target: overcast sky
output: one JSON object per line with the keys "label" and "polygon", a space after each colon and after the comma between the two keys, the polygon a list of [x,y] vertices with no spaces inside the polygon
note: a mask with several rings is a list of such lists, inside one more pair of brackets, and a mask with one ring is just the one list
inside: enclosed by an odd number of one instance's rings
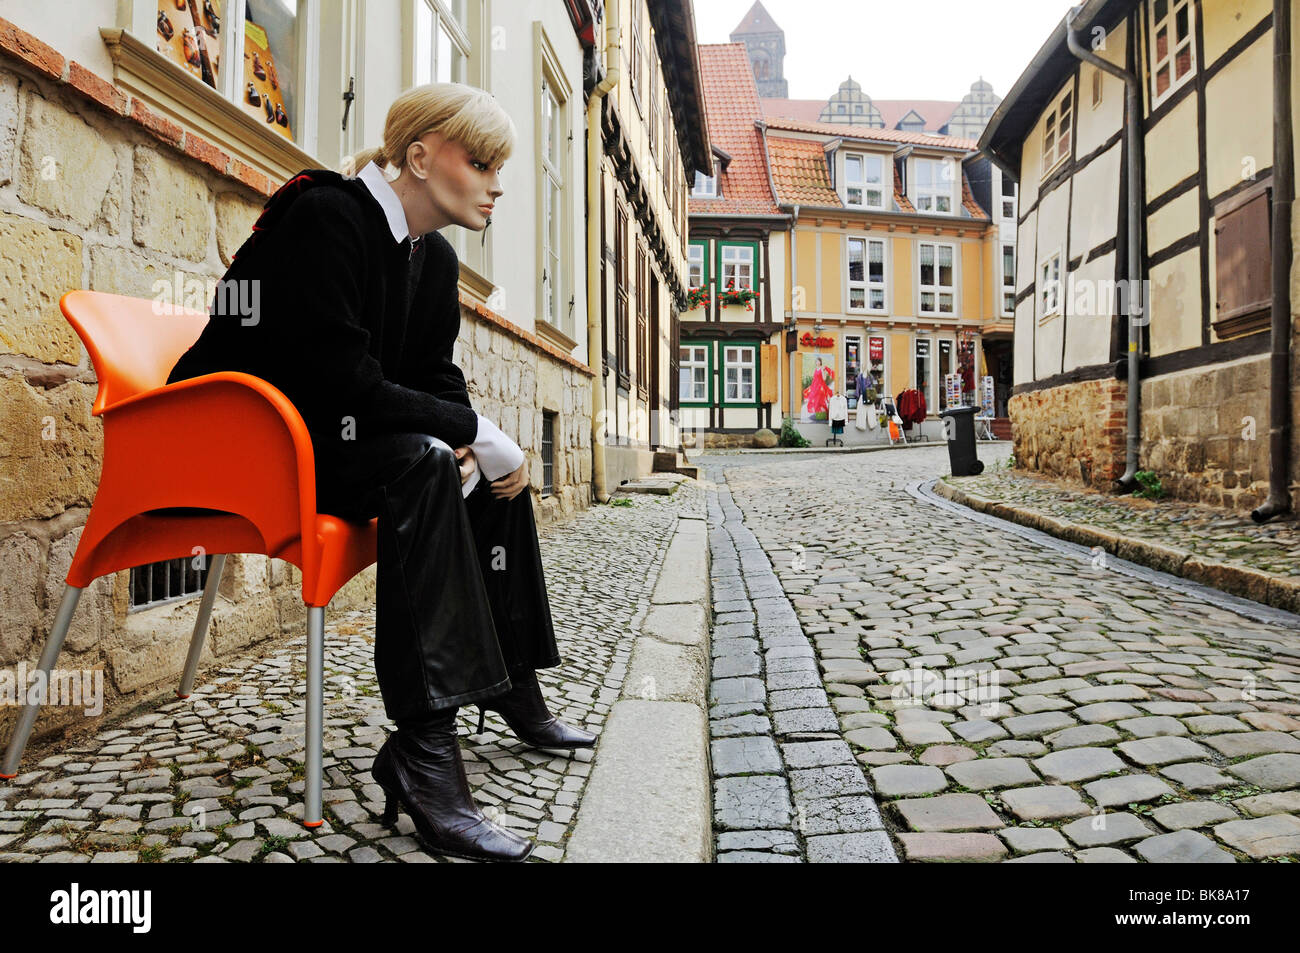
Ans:
{"label": "overcast sky", "polygon": [[[827,100],[850,74],[868,96],[884,99],[924,99],[959,100],[981,75],[992,84],[995,93],[1003,98],[1072,3],[1067,0],[792,0],[762,0],[765,8],[785,35],[784,73],[791,98]],[[725,43],[753,4],[753,0],[693,0],[699,43]]]}

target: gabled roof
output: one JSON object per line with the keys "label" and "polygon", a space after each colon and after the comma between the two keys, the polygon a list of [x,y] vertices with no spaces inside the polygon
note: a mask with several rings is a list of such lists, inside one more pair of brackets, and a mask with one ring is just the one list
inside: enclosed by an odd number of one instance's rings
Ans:
{"label": "gabled roof", "polygon": [[889,100],[873,99],[872,102],[879,110],[887,128],[893,129],[912,112],[924,120],[926,129],[936,130],[947,124],[960,102],[954,101],[926,100]]}
{"label": "gabled roof", "polygon": [[[979,147],[1015,178],[1019,177],[1023,142],[1038,121],[1052,96],[1080,66],[1082,62],[1070,52],[1066,35],[1067,14],[1059,22],[990,118],[979,140]],[[1076,29],[1101,27],[1108,30],[1137,6],[1138,0],[1086,0],[1079,9],[1075,24]],[[1086,32],[1081,38],[1086,46],[1090,38]]]}
{"label": "gabled roof", "polygon": [[709,136],[712,146],[730,157],[725,170],[718,173],[719,199],[689,198],[687,214],[763,215],[772,216],[785,214],[777,206],[769,184],[760,129],[754,124],[761,116],[756,84],[751,71],[745,44],[738,43],[700,44],[698,48]]}
{"label": "gabled roof", "polygon": [[976,150],[978,143],[974,140],[959,137],[858,126],[849,124],[810,122],[783,118],[767,118],[766,122],[769,128],[804,132],[897,144],[901,143],[953,151],[971,152]]}
{"label": "gabled roof", "polygon": [[763,5],[760,0],[756,0],[739,25],[732,31],[731,35],[779,33],[781,29],[775,22]]}
{"label": "gabled roof", "polygon": [[[836,208],[845,208],[839,195],[830,182],[828,164],[823,143],[817,140],[787,138],[769,134],[767,139],[769,160],[778,200],[785,205],[803,205]],[[892,162],[894,211],[919,215],[916,210],[904,193],[897,163]],[[968,179],[963,168],[962,193],[962,207],[971,219],[989,221],[989,216],[974,199]]]}

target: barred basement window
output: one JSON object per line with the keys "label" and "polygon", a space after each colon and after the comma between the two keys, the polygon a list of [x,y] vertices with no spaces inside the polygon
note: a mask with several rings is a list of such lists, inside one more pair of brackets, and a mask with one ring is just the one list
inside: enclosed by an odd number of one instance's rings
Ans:
{"label": "barred basement window", "polygon": [[543,411],[541,442],[541,452],[543,467],[542,496],[551,496],[554,492],[553,474],[554,470],[554,435],[556,416],[556,411]]}
{"label": "barred basement window", "polygon": [[130,571],[130,609],[144,608],[178,600],[187,596],[202,592],[207,579],[212,556],[202,559],[203,569],[194,569],[195,557],[182,557],[134,567]]}

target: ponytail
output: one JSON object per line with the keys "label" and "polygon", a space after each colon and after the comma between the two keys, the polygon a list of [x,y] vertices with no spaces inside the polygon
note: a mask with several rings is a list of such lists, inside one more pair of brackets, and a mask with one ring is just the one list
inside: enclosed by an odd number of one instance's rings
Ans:
{"label": "ponytail", "polygon": [[382,170],[389,164],[382,145],[376,148],[366,149],[354,156],[345,157],[339,169],[340,173],[350,176],[355,176],[368,164],[373,161]]}

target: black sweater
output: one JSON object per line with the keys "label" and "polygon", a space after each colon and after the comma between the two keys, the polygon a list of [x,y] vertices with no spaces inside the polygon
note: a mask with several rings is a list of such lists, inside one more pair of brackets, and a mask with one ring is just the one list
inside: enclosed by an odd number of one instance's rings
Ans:
{"label": "black sweater", "polygon": [[[173,367],[167,383],[221,370],[240,370],[266,380],[281,390],[300,412],[315,442],[394,431],[428,432],[456,448],[476,440],[478,418],[469,401],[463,374],[450,357],[459,331],[458,262],[454,249],[439,232],[429,232],[413,248],[410,239],[395,243],[383,210],[363,182],[326,170],[309,170],[291,179],[267,201],[249,239],[241,246],[217,289],[203,333]],[[345,435],[350,416],[356,425]],[[247,314],[255,300],[256,315]]]}

